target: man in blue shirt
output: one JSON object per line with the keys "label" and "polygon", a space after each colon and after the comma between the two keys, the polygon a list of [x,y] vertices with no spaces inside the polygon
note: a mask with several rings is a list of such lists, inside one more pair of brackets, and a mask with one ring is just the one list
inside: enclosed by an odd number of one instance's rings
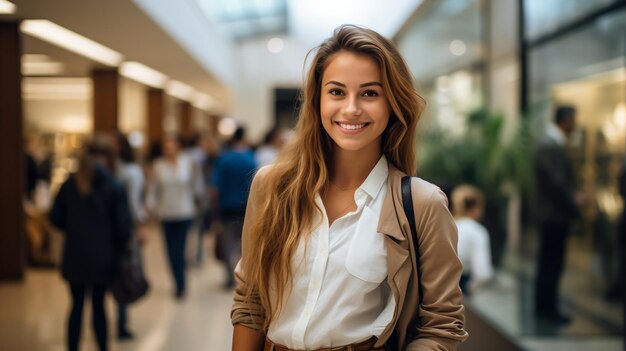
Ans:
{"label": "man in blue shirt", "polygon": [[223,232],[219,233],[216,244],[216,257],[225,263],[228,275],[227,287],[234,287],[234,277],[233,270],[241,255],[241,235],[250,185],[257,167],[253,152],[249,147],[244,139],[245,131],[243,127],[239,127],[234,134],[230,142],[230,148],[221,155],[216,162],[213,172],[212,179],[213,186],[216,193],[218,207],[217,212],[223,224]]}

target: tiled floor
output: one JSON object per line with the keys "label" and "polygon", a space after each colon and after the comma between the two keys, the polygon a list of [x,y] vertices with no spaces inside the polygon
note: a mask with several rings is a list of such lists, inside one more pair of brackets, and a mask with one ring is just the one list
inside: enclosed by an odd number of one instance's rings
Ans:
{"label": "tiled floor", "polygon": [[[148,296],[130,308],[131,328],[136,336],[134,341],[119,343],[114,338],[115,306],[111,298],[107,301],[111,347],[112,351],[229,350],[232,336],[229,314],[231,302],[231,292],[222,288],[224,270],[210,255],[201,266],[190,266],[188,270],[189,291],[185,300],[178,302],[172,296],[172,284],[163,249],[161,235],[157,228],[153,228],[151,235],[144,248],[144,264],[152,286]],[[597,299],[589,299],[588,291],[579,286],[580,277],[576,270],[570,270],[564,281],[564,287],[576,287],[575,293],[569,294],[567,308],[574,312],[574,321],[569,327],[549,332],[532,332],[539,330],[533,323],[528,311],[527,290],[532,288],[527,280],[508,274],[500,273],[494,284],[472,297],[469,302],[502,330],[513,337],[528,351],[623,351],[622,338],[612,329],[600,324],[587,313],[576,313],[582,300],[608,318],[609,326],[619,322],[620,305],[607,304]],[[66,317],[69,306],[69,296],[65,282],[61,278],[57,270],[35,269],[28,271],[25,281],[18,283],[0,283],[0,351],[65,351],[65,339]],[[87,307],[84,316],[82,350],[89,351],[97,349],[90,325],[90,312]],[[586,258],[569,257],[574,267]],[[210,239],[206,242],[207,252],[211,252],[212,243]],[[190,250],[195,246],[195,240],[189,240]]]}
{"label": "tiled floor", "polygon": [[[231,303],[231,292],[222,288],[224,273],[222,267],[210,257],[199,267],[191,266],[188,270],[189,291],[184,301],[178,302],[172,296],[173,289],[169,272],[165,259],[160,233],[155,228],[145,246],[144,261],[151,286],[149,294],[143,299],[130,307],[130,326],[136,337],[133,341],[120,343],[115,341],[115,303],[110,297],[107,301],[111,347],[112,351],[229,350],[232,336],[229,314]],[[29,270],[24,283],[0,283],[0,351],[65,351],[65,339],[66,317],[69,306],[69,293],[57,270]],[[91,329],[90,310],[85,308],[83,319],[82,351],[98,350]]]}

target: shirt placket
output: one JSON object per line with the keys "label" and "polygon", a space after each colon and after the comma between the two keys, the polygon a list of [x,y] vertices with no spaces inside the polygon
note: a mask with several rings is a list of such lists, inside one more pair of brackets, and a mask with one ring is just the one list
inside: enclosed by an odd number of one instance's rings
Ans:
{"label": "shirt placket", "polygon": [[311,276],[309,284],[304,308],[302,313],[295,325],[292,334],[292,341],[296,349],[306,349],[304,342],[305,333],[320,295],[321,289],[329,255],[329,233],[327,217],[324,215],[324,223],[319,230],[317,238],[317,248],[311,271]]}

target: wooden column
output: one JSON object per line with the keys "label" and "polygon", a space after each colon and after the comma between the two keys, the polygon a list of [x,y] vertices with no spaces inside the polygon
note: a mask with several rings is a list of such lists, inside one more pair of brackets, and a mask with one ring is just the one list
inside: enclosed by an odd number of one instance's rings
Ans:
{"label": "wooden column", "polygon": [[147,93],[148,95],[148,109],[147,107],[148,115],[148,145],[150,146],[156,143],[160,143],[163,137],[164,101],[164,93],[162,89],[149,89]]}
{"label": "wooden column", "polygon": [[21,80],[21,41],[18,22],[0,22],[0,129],[0,161],[2,168],[0,175],[0,279],[22,279],[25,271],[24,220],[22,201],[25,174],[23,158]]}
{"label": "wooden column", "polygon": [[92,71],[93,89],[93,105],[94,127],[94,132],[110,132],[118,129],[118,85],[119,77],[116,69],[97,69]]}
{"label": "wooden column", "polygon": [[180,123],[179,134],[184,137],[189,137],[193,134],[193,130],[191,118],[191,104],[185,101],[181,101],[179,105],[179,121]]}

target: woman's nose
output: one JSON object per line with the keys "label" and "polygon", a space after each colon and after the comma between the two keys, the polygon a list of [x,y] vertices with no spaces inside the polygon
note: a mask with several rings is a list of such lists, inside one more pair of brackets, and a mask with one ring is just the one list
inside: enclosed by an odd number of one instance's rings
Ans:
{"label": "woman's nose", "polygon": [[358,98],[356,97],[351,97],[346,100],[346,104],[344,109],[346,114],[349,115],[360,115],[361,111],[359,104]]}

